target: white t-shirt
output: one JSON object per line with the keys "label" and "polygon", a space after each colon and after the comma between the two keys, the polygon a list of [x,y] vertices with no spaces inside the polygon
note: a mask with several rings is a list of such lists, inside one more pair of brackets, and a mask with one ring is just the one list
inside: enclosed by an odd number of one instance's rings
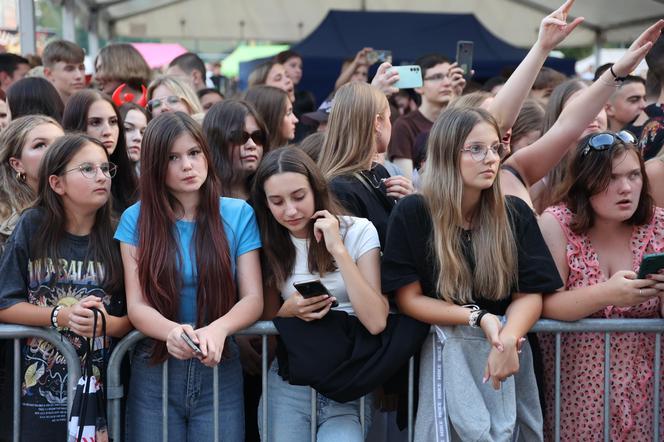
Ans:
{"label": "white t-shirt", "polygon": [[[308,269],[308,240],[296,238],[291,235],[291,239],[296,249],[296,256],[293,271],[289,278],[285,281],[281,288],[281,295],[284,300],[297,292],[292,284],[316,279],[320,279],[322,283],[337,300],[340,305],[334,310],[341,310],[350,314],[354,314],[346,289],[344,281],[340,271],[327,272],[321,279],[319,272],[311,274]],[[348,216],[340,216],[340,233],[344,241],[345,246],[354,262],[356,263],[362,255],[371,250],[381,248],[376,228],[368,219]]]}

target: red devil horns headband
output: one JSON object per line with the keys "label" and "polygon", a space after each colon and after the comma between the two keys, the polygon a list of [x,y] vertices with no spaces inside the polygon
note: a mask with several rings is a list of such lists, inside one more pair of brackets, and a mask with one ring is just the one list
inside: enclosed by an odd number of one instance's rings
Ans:
{"label": "red devil horns headband", "polygon": [[[118,107],[126,103],[134,102],[134,97],[135,97],[133,93],[121,93],[127,85],[124,83],[117,88],[115,90],[112,95],[112,100]],[[146,107],[147,103],[147,90],[145,86],[141,84],[142,93],[141,98],[135,103],[142,107]]]}

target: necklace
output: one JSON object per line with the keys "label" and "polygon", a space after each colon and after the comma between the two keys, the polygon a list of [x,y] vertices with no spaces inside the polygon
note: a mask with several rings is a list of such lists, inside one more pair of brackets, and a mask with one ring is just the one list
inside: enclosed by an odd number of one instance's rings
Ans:
{"label": "necklace", "polygon": [[373,172],[363,170],[359,172],[371,185],[373,187],[376,189],[380,189],[382,182],[382,180],[377,179]]}

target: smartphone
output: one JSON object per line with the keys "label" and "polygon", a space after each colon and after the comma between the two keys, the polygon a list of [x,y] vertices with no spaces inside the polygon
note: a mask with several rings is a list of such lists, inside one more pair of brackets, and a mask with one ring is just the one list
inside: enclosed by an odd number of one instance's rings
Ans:
{"label": "smartphone", "polygon": [[660,269],[664,268],[664,253],[656,253],[654,254],[649,254],[644,256],[640,265],[638,276],[639,279],[645,279],[647,275],[652,274],[658,273]]}
{"label": "smartphone", "polygon": [[[298,292],[305,298],[310,298],[316,296],[323,295],[328,294],[326,295],[332,296],[326,287],[318,279],[316,280],[304,281],[297,283],[292,284]],[[332,307],[336,307],[340,304],[335,300],[332,305]]]}
{"label": "smartphone", "polygon": [[202,352],[199,346],[193,342],[193,341],[186,332],[181,332],[181,337],[185,342],[194,352],[198,354],[202,354]]}
{"label": "smartphone", "polygon": [[458,41],[457,46],[456,61],[458,65],[464,72],[464,77],[468,78],[472,71],[473,63],[473,59],[474,45],[473,41]]}
{"label": "smartphone", "polygon": [[391,50],[373,50],[368,53],[366,57],[367,61],[370,65],[376,64],[374,63],[392,62],[392,54]]}
{"label": "smartphone", "polygon": [[391,72],[396,71],[399,75],[399,80],[392,85],[400,89],[408,89],[422,87],[423,83],[421,70],[420,66],[414,65],[407,65],[405,66],[394,66],[390,68]]}

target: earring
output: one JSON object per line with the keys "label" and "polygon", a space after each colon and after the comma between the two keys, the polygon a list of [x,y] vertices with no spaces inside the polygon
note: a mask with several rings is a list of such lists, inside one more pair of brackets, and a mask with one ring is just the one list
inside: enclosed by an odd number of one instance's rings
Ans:
{"label": "earring", "polygon": [[24,183],[26,182],[26,177],[25,173],[21,172],[17,172],[16,174],[16,178],[19,182]]}

